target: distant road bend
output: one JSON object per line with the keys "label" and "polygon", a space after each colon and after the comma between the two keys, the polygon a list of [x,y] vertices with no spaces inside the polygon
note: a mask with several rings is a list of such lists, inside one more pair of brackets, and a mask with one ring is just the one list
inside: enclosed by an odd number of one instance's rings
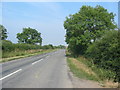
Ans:
{"label": "distant road bend", "polygon": [[3,63],[2,64],[2,78],[0,78],[0,81],[2,81],[2,88],[71,88],[73,87],[70,79],[67,72],[67,64],[65,58],[66,60],[65,54],[65,50],[63,49],[56,51],[45,54],[29,57],[17,60],[7,62]]}

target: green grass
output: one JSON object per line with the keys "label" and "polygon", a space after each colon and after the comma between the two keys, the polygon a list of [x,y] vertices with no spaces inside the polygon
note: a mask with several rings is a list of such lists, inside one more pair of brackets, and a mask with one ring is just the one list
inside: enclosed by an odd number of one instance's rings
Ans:
{"label": "green grass", "polygon": [[74,63],[73,65],[72,59],[68,58],[67,57],[67,61],[70,68],[71,72],[73,72],[74,75],[80,78],[82,78],[90,80],[98,81],[99,79],[94,76],[89,74],[82,70],[83,69],[77,68],[77,67]]}
{"label": "green grass", "polygon": [[[7,61],[11,61],[11,60],[19,59],[19,58],[29,57],[30,56],[38,55],[38,54],[44,54],[44,53],[48,53],[48,52],[56,51],[57,49],[48,49],[48,50],[42,50],[42,51],[39,51],[38,50],[34,52],[31,52],[31,53],[29,51],[27,52],[27,51],[18,51],[17,53],[16,51],[12,51],[12,52],[6,52],[4,54],[1,55],[5,55],[1,57],[5,57],[0,60],[0,62],[7,62]],[[6,58],[5,58],[6,57]]]}
{"label": "green grass", "polygon": [[83,63],[88,66],[88,67],[92,69],[92,71],[94,71],[97,75],[99,77],[100,81],[103,81],[107,79],[112,78],[115,74],[115,73],[109,70],[106,70],[102,68],[100,68],[93,64],[93,63],[92,59],[88,59],[83,57],[83,56],[79,57],[78,56],[77,60]]}
{"label": "green grass", "polygon": [[[116,88],[117,86],[117,84],[113,81],[112,77],[116,74],[115,73],[109,70],[106,70],[102,68],[98,68],[97,66],[93,64],[92,60],[85,58],[82,56],[80,56],[76,58],[71,56],[67,56],[67,62],[69,67],[71,71],[76,77],[85,79],[90,80],[96,81],[100,83],[99,84],[103,87],[107,87],[114,88],[112,87]],[[73,63],[73,59],[77,60],[78,61],[86,66],[87,66],[87,68],[91,69],[93,73],[94,71],[95,75],[95,76],[86,72],[86,71],[82,69],[84,68],[79,68],[76,66],[77,65]]]}

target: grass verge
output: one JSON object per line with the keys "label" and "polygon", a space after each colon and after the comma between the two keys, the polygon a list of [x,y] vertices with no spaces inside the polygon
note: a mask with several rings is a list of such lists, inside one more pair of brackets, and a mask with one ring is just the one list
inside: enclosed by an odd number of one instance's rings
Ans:
{"label": "grass verge", "polygon": [[73,74],[78,77],[81,78],[89,80],[91,80],[99,82],[99,84],[103,87],[112,88],[116,88],[118,85],[118,83],[114,83],[113,80],[109,80],[108,81],[107,76],[111,76],[109,75],[114,74],[112,72],[104,70],[104,69],[97,68],[94,64],[87,59],[82,56],[80,56],[76,58],[69,56],[67,56],[67,62],[70,69]]}
{"label": "grass verge", "polygon": [[3,62],[5,62],[17,59],[27,57],[36,55],[41,54],[47,53],[58,50],[56,49],[49,49],[47,50],[32,50],[34,51],[30,50],[26,51],[12,52],[7,52],[3,55],[7,55],[7,58],[4,58],[0,59],[0,63]]}
{"label": "grass verge", "polygon": [[82,78],[90,80],[100,81],[99,80],[95,73],[89,68],[85,65],[74,58],[67,58],[67,61],[71,71],[72,71],[74,75],[80,78]]}

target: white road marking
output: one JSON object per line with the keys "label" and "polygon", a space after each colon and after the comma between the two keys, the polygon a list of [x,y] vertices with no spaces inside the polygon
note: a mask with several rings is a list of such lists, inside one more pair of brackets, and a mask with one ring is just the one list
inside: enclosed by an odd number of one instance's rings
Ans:
{"label": "white road marking", "polygon": [[43,60],[44,59],[41,59],[37,61],[32,63],[32,65],[33,65]]}
{"label": "white road marking", "polygon": [[4,77],[0,78],[0,80],[2,80],[18,72],[22,70],[23,69],[20,69]]}

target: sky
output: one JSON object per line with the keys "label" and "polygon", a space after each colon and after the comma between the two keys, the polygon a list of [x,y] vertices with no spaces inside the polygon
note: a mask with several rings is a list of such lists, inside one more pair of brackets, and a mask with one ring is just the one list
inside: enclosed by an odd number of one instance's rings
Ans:
{"label": "sky", "polygon": [[[18,39],[17,41],[16,35],[17,33],[21,33],[24,27],[30,27],[36,29],[41,33],[41,37],[43,38],[42,45],[50,44],[57,45],[61,45],[59,44],[66,45],[65,40],[65,30],[63,25],[65,20],[65,17],[75,13],[78,12],[83,5],[88,5],[94,7],[97,5],[101,5],[102,6],[108,10],[108,12],[112,12],[117,15],[115,17],[115,22],[118,23],[118,3],[116,2],[2,2],[2,16],[0,15],[2,18],[2,24],[0,21],[0,25],[1,24],[6,28],[8,32],[8,36],[7,40],[9,40],[13,42],[13,43],[17,43]],[[0,6],[1,8],[1,3]]]}

